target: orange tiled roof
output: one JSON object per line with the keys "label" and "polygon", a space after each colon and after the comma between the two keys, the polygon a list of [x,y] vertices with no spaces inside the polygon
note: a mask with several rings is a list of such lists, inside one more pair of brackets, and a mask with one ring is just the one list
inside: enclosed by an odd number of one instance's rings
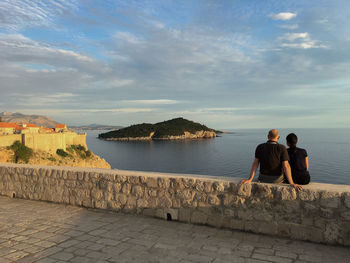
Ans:
{"label": "orange tiled roof", "polygon": [[16,128],[18,125],[15,123],[0,122],[0,127],[3,128]]}
{"label": "orange tiled roof", "polygon": [[66,124],[56,124],[56,128],[66,128]]}

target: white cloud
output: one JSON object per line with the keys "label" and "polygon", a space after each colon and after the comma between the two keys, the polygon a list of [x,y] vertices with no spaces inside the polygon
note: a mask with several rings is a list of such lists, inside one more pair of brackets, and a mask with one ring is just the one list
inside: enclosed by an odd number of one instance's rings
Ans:
{"label": "white cloud", "polygon": [[26,27],[41,26],[49,26],[52,28],[54,22],[54,18],[64,13],[71,12],[76,9],[76,1],[74,0],[69,1],[63,0],[47,0],[43,1],[23,0],[2,0],[0,3],[0,27],[9,30],[18,30]]}
{"label": "white cloud", "polygon": [[293,48],[301,49],[320,48],[327,48],[327,46],[323,44],[320,43],[320,41],[314,40],[310,37],[309,33],[306,32],[302,33],[287,33],[277,39],[282,42],[281,43],[280,47]]}
{"label": "white cloud", "polygon": [[297,16],[297,14],[296,13],[286,12],[280,12],[282,13],[274,14],[270,14],[269,17],[275,20],[289,20]]}
{"label": "white cloud", "polygon": [[309,34],[306,32],[302,33],[287,33],[283,35],[283,36],[278,39],[282,40],[293,41],[297,39],[309,39]]}

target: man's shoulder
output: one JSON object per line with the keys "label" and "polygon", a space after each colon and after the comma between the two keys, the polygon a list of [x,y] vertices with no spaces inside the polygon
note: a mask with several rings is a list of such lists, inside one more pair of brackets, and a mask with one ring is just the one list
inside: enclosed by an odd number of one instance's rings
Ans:
{"label": "man's shoulder", "polygon": [[282,144],[278,144],[281,149],[286,150],[287,150],[286,146]]}
{"label": "man's shoulder", "polygon": [[262,149],[263,147],[266,143],[262,143],[258,145],[257,145],[256,149],[259,150],[257,149]]}

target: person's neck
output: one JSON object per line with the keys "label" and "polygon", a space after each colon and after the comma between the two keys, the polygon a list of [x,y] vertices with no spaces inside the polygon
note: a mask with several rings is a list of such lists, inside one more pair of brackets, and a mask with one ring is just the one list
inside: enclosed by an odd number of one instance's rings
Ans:
{"label": "person's neck", "polygon": [[268,141],[273,142],[277,142],[279,140],[277,139],[268,139]]}

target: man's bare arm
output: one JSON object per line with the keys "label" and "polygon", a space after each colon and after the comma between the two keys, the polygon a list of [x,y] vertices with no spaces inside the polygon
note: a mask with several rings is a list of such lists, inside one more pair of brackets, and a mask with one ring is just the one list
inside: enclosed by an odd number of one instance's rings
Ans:
{"label": "man's bare arm", "polygon": [[298,191],[302,189],[302,187],[300,185],[294,184],[291,173],[291,169],[288,161],[283,161],[283,166],[284,172],[290,185],[294,187]]}
{"label": "man's bare arm", "polygon": [[259,159],[255,158],[251,168],[251,170],[250,174],[249,179],[241,180],[240,184],[241,183],[251,183],[255,175],[257,169],[259,165]]}

